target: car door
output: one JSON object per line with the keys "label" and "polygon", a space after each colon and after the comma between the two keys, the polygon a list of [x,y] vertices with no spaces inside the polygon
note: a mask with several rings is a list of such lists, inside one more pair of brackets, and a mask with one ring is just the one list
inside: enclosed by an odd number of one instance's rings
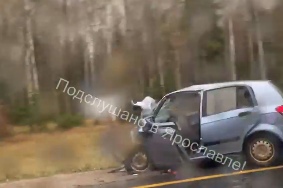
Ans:
{"label": "car door", "polygon": [[[148,154],[150,161],[158,168],[165,168],[171,166],[176,166],[180,165],[182,161],[181,157],[182,151],[185,152],[185,150],[180,151],[180,146],[182,146],[182,141],[185,139],[191,139],[187,137],[190,137],[198,142],[200,139],[200,129],[199,124],[193,123],[190,125],[185,121],[180,121],[180,116],[186,116],[189,112],[193,111],[189,109],[197,110],[199,113],[200,106],[200,97],[199,93],[183,92],[170,95],[165,97],[161,102],[154,113],[151,126],[154,125],[158,127],[156,132],[147,137],[144,142],[146,150]],[[193,109],[190,104],[193,98],[199,100],[193,103],[198,105]],[[168,131],[168,127],[175,130],[174,136]],[[176,135],[176,132],[179,136],[178,140],[174,144],[174,139]],[[200,117],[198,114],[197,123],[199,123]],[[195,115],[191,121],[196,121]],[[173,112],[176,114],[172,116]],[[189,158],[187,155],[187,161]]]}
{"label": "car door", "polygon": [[182,92],[175,95],[175,100],[172,106],[171,107],[170,113],[172,117],[178,128],[177,132],[175,132],[181,135],[183,140],[186,139],[190,140],[190,142],[195,142],[200,143],[201,132],[200,131],[200,109],[201,93],[199,92]]}
{"label": "car door", "polygon": [[242,85],[240,86],[234,86],[206,91],[204,94],[204,105],[202,117],[201,119],[202,125],[201,124],[202,139],[204,146],[210,149],[223,154],[227,154],[240,152],[242,149],[242,144],[246,134],[250,129],[258,123],[260,118],[259,113],[253,91],[249,86]]}

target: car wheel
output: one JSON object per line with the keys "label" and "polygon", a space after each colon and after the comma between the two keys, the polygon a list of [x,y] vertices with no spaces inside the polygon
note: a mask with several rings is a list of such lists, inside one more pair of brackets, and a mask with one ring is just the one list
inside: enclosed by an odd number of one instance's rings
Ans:
{"label": "car wheel", "polygon": [[145,172],[149,170],[150,168],[150,164],[148,160],[148,158],[144,150],[140,148],[135,148],[128,156],[124,163],[126,171],[129,173],[137,173],[137,174]]}
{"label": "car wheel", "polygon": [[248,164],[262,167],[271,166],[278,164],[280,159],[280,152],[281,154],[280,147],[280,142],[276,136],[268,134],[261,134],[253,136],[246,142],[245,147],[245,153]]}

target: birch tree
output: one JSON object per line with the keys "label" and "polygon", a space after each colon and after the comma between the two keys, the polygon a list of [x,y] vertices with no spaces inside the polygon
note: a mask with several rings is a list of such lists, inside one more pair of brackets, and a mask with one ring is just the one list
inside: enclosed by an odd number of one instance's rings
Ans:
{"label": "birch tree", "polygon": [[230,62],[229,60],[230,66],[231,76],[231,80],[235,81],[237,79],[236,68],[236,64],[235,57],[236,59],[235,54],[236,56],[235,48],[235,44],[234,29],[234,25],[232,19],[229,18],[228,21],[229,40],[229,48]]}
{"label": "birch tree", "polygon": [[236,80],[237,78],[236,65],[235,36],[234,29],[234,24],[233,20],[237,12],[239,7],[240,1],[222,0],[215,0],[214,3],[216,3],[219,7],[219,9],[215,11],[218,15],[220,20],[219,21],[220,26],[224,27],[223,28],[223,29],[227,28],[228,32],[228,37],[229,55],[228,68],[229,66],[230,78],[232,80]]}
{"label": "birch tree", "polygon": [[38,74],[37,72],[35,58],[34,53],[34,45],[33,36],[32,25],[33,7],[34,5],[29,1],[31,0],[24,0],[25,16],[25,65],[27,81],[27,90],[28,94],[29,102],[31,102],[31,99],[34,93],[38,93],[39,89],[38,82]]}
{"label": "birch tree", "polygon": [[258,53],[258,60],[260,69],[260,78],[264,80],[267,79],[267,74],[265,58],[265,53],[264,51],[262,38],[260,24],[259,19],[258,12],[255,7],[254,2],[255,1],[247,0],[247,5],[249,8],[251,16],[252,22],[253,22],[255,26],[256,38]]}

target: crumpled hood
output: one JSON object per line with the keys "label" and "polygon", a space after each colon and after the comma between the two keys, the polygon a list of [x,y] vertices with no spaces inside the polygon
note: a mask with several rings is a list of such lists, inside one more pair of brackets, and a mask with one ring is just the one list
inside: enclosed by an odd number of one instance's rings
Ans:
{"label": "crumpled hood", "polygon": [[146,97],[141,101],[139,102],[133,103],[133,105],[139,106],[144,110],[148,110],[153,108],[156,103],[156,101],[151,97],[148,96]]}

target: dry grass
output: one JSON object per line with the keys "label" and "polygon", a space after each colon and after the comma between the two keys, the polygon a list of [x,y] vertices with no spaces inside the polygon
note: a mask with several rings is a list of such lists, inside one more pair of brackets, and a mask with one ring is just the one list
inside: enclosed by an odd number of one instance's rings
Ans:
{"label": "dry grass", "polygon": [[44,133],[39,133],[29,134],[23,133],[16,135],[13,137],[0,142],[0,181],[28,178],[46,176],[61,173],[65,173],[109,168],[118,165],[105,156],[102,155],[99,142],[100,136],[108,129],[104,126],[85,126],[72,129],[72,130],[62,132]]}

